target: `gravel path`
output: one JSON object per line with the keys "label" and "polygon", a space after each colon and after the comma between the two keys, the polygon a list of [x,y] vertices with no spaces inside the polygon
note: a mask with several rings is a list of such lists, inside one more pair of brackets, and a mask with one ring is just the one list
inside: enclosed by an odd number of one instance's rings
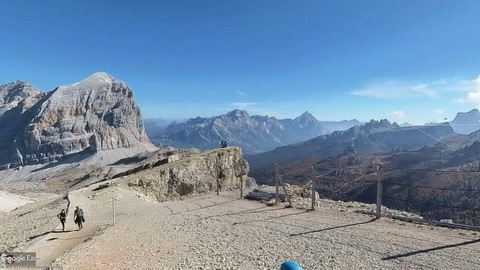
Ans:
{"label": "gravel path", "polygon": [[[58,258],[53,264],[62,266],[66,269],[278,269],[282,261],[295,260],[306,269],[480,269],[480,237],[475,232],[408,223],[384,218],[375,221],[369,216],[356,213],[352,205],[334,203],[320,199],[318,211],[307,211],[293,208],[269,207],[262,203],[238,199],[237,194],[206,195],[175,202],[155,203],[120,186],[116,186],[94,193],[85,193],[91,204],[89,222],[85,226],[96,226],[101,229],[97,235]],[[116,196],[116,225],[112,227],[112,196]]]}
{"label": "gravel path", "polygon": [[102,217],[97,215],[102,213],[98,212],[94,212],[92,208],[94,205],[87,195],[93,193],[87,189],[83,189],[69,194],[70,201],[72,202],[67,212],[68,213],[66,222],[65,231],[62,231],[62,227],[57,218],[56,221],[57,226],[52,230],[42,234],[42,238],[26,250],[28,252],[36,252],[36,256],[40,259],[36,259],[36,266],[47,266],[59,256],[97,235],[104,229],[105,225],[103,226],[97,222],[93,222],[80,231],[79,232],[78,227],[73,220],[73,216],[76,206],[78,206],[86,213],[90,214],[90,217],[95,217],[94,220],[101,221]]}

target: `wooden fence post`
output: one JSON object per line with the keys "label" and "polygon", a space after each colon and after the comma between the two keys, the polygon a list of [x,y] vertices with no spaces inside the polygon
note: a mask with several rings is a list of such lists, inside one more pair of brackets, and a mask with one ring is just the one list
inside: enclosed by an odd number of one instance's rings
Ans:
{"label": "wooden fence post", "polygon": [[113,226],[115,226],[116,222],[116,215],[115,202],[115,198],[116,197],[112,196],[112,200],[113,212]]}
{"label": "wooden fence post", "polygon": [[243,191],[244,187],[243,180],[243,175],[240,180],[240,198],[243,199]]}
{"label": "wooden fence post", "polygon": [[380,167],[379,165],[377,168],[378,179],[377,180],[377,185],[376,204],[376,218],[379,219],[381,218],[381,214],[382,198],[382,190],[383,172]]}
{"label": "wooden fence post", "polygon": [[316,183],[315,185],[316,179],[316,170],[315,165],[312,165],[313,174],[312,183],[312,206],[311,210],[315,210],[316,206],[316,195],[315,197],[316,189]]}
{"label": "wooden fence post", "polygon": [[288,202],[290,207],[293,207],[291,200],[285,185],[284,184],[282,180],[280,175],[279,174],[278,179],[279,182],[282,186],[283,190],[285,194],[285,196]]}
{"label": "wooden fence post", "polygon": [[276,192],[276,204],[280,203],[279,202],[279,186],[278,169],[278,163],[275,163],[275,176]]}

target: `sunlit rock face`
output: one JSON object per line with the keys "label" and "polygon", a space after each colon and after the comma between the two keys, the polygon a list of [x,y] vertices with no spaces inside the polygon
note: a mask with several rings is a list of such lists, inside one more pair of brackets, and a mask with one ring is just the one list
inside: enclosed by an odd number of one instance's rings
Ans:
{"label": "sunlit rock face", "polygon": [[242,150],[238,147],[228,147],[208,151],[175,161],[159,167],[139,173],[129,177],[129,186],[159,201],[164,201],[181,196],[195,194],[201,194],[218,190],[223,191],[239,189],[241,185],[247,186],[248,178],[249,164],[243,159]]}
{"label": "sunlit rock face", "polygon": [[52,91],[46,93],[39,90],[27,83],[17,81],[0,86],[0,169],[6,169],[26,165],[52,162],[80,153],[89,155],[101,150],[111,150],[125,148],[137,148],[138,152],[155,149],[146,135],[138,106],[135,104],[132,91],[124,82],[117,80],[107,73],[98,72],[77,83],[58,87]]}

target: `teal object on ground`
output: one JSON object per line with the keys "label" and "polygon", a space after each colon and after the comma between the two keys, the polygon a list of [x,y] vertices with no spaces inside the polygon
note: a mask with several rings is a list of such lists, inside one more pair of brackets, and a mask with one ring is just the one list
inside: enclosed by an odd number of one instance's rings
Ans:
{"label": "teal object on ground", "polygon": [[297,263],[293,261],[284,261],[286,262],[282,263],[280,270],[303,270],[303,268]]}

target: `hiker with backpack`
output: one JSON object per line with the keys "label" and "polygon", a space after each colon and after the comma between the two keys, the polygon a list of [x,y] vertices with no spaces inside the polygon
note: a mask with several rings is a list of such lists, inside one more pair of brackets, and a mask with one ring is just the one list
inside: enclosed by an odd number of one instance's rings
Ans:
{"label": "hiker with backpack", "polygon": [[65,209],[62,209],[60,213],[56,216],[59,218],[62,225],[62,231],[65,231],[65,226],[67,214],[66,215]]}
{"label": "hiker with backpack", "polygon": [[74,221],[78,226],[78,230],[81,230],[83,228],[83,224],[85,221],[83,210],[77,206],[76,205],[76,210],[74,212]]}

